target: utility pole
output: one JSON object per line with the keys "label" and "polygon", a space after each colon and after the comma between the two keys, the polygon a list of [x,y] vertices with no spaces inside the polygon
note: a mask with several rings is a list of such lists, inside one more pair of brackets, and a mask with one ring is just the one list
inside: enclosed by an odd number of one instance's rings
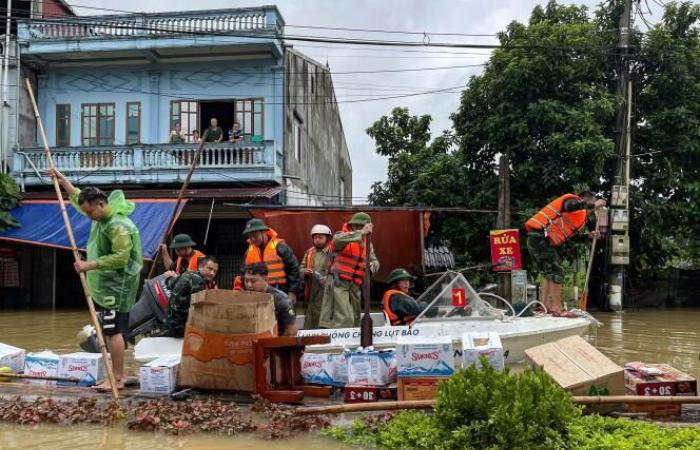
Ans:
{"label": "utility pole", "polygon": [[8,0],[6,14],[5,41],[3,51],[2,74],[2,80],[0,83],[0,164],[0,173],[6,173],[6,163],[9,144],[6,131],[7,127],[5,117],[5,104],[8,99],[8,93],[7,89],[8,79],[9,54],[11,30],[11,22],[12,0]]}
{"label": "utility pole", "polygon": [[[510,164],[507,152],[504,152],[501,156],[499,162],[499,178],[498,205],[497,228],[502,230],[510,228],[511,221],[510,216],[510,173],[509,166]],[[511,272],[498,272],[496,275],[497,279],[498,295],[504,298],[510,302],[512,297],[511,280]]]}
{"label": "utility pole", "polygon": [[631,36],[633,1],[639,0],[624,0],[624,9],[619,19],[620,36],[617,50],[618,78],[617,94],[620,105],[617,116],[616,129],[618,133],[617,143],[618,157],[617,169],[612,188],[612,196],[610,204],[611,224],[611,233],[609,239],[609,252],[612,268],[609,281],[608,306],[614,310],[621,310],[623,303],[623,291],[625,272],[625,268],[629,263],[629,196],[630,174],[632,111],[632,96],[633,86],[631,78]]}

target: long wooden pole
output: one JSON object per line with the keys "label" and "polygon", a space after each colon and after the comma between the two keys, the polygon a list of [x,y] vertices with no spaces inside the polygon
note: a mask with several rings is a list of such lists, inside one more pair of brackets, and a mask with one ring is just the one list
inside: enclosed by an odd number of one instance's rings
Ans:
{"label": "long wooden pole", "polygon": [[[412,401],[401,401],[366,403],[346,404],[312,407],[304,407],[295,409],[295,414],[300,415],[325,414],[335,414],[355,412],[381,411],[407,409],[428,409],[433,408],[435,404],[435,400],[416,400]],[[690,404],[700,404],[700,396],[636,396],[618,395],[616,396],[576,396],[572,397],[572,401],[577,404]]]}
{"label": "long wooden pole", "polygon": [[154,257],[147,278],[148,279],[153,277],[159,259],[161,255],[161,246],[166,240],[173,230],[175,223],[185,191],[186,191],[194,171],[198,163],[205,144],[204,136],[202,137],[194,156],[188,173],[182,185],[178,195],[175,207],[169,220],[167,230],[162,239],[157,247],[155,256]]}
{"label": "long wooden pole", "polygon": [[362,289],[362,294],[364,305],[364,313],[361,322],[361,346],[365,348],[369,347],[373,345],[373,323],[370,312],[371,294],[371,272],[369,263],[372,246],[371,233],[367,235],[365,240],[366,246],[365,255],[366,253],[365,271]]}
{"label": "long wooden pole", "polygon": [[[89,292],[85,273],[80,271],[79,276],[90,314],[92,324],[95,329],[98,342],[111,386],[112,395],[115,402],[119,400],[119,394],[110,356],[108,352],[99,321],[96,312],[93,300]],[[77,247],[70,220],[66,209],[58,179],[52,176],[54,186],[63,219],[68,236],[75,261],[80,261],[81,257]],[[55,167],[47,140],[45,132],[38,109],[31,84],[29,79],[25,78],[26,86],[30,97],[45,151],[49,168],[55,169]]]}

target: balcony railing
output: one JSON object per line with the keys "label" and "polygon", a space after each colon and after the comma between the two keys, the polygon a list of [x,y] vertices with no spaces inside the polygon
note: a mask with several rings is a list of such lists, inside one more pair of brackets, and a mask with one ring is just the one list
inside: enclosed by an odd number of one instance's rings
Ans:
{"label": "balcony railing", "polygon": [[59,20],[37,21],[21,23],[19,31],[20,38],[30,40],[55,39],[72,39],[130,37],[154,37],[184,33],[205,33],[210,32],[235,34],[240,33],[260,33],[281,34],[284,23],[276,8],[264,7],[260,8],[247,8],[167,13],[96,16],[63,18]]}
{"label": "balcony railing", "polygon": [[[81,184],[165,183],[182,181],[190,167],[196,151],[195,144],[156,144],[152,145],[117,146],[88,148],[84,147],[57,148],[52,150],[52,155],[57,168],[71,178],[80,180]],[[224,182],[272,180],[280,169],[277,152],[272,141],[265,141],[261,143],[209,143],[205,145],[193,179],[200,182]],[[37,147],[16,152],[13,161],[13,175],[22,187],[29,185],[37,185],[46,183],[47,158],[43,150]]]}

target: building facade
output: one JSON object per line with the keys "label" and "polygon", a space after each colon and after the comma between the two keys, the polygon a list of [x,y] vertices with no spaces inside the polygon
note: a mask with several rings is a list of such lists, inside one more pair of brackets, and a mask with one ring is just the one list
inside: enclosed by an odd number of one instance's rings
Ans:
{"label": "building facade", "polygon": [[[229,287],[247,245],[240,233],[249,216],[245,205],[262,204],[323,206],[349,203],[352,192],[352,168],[329,69],[283,42],[284,20],[275,6],[216,10],[21,20],[18,26],[18,60],[23,72],[22,77],[30,80],[37,99],[41,121],[57,167],[79,186],[95,185],[107,190],[124,189],[128,198],[175,197],[186,176],[197,146],[196,134],[202,135],[214,117],[225,134],[221,142],[207,142],[186,194],[188,201],[174,232],[188,232],[208,254],[217,254],[221,263],[219,280],[221,287]],[[7,165],[27,199],[52,199],[52,186],[46,175],[47,161],[23,80],[14,82],[20,113],[15,120],[19,129]],[[64,304],[61,295],[80,297],[79,285],[62,288],[50,298],[50,280],[62,275],[63,266],[70,266],[70,253],[46,248],[23,246],[21,268],[24,286],[22,302],[34,305]],[[237,121],[243,136],[236,142],[229,142],[228,133]],[[172,143],[171,132],[180,125],[184,142]],[[53,273],[53,277],[35,277],[39,273]]]}

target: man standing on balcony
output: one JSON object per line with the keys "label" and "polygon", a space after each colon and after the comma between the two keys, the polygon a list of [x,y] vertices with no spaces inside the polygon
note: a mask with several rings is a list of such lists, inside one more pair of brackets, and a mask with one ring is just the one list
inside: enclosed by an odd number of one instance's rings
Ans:
{"label": "man standing on balcony", "polygon": [[[301,290],[301,280],[299,263],[292,250],[283,240],[279,238],[277,232],[266,225],[263,220],[254,218],[248,221],[242,234],[247,238],[249,246],[244,256],[244,266],[249,266],[258,263],[264,263],[268,270],[268,281],[270,285],[286,293],[293,304],[296,304],[297,297]],[[236,283],[234,280],[234,289]]]}
{"label": "man standing on balcony", "polygon": [[203,134],[203,138],[205,142],[221,142],[223,138],[224,134],[222,129],[218,126],[218,122],[217,118],[210,118],[210,126],[205,130]]}
{"label": "man standing on balcony", "polygon": [[[124,356],[126,345],[126,336],[129,331],[129,311],[133,305],[140,282],[140,274],[143,263],[142,249],[139,230],[128,217],[135,210],[135,203],[126,200],[121,190],[115,190],[108,196],[98,188],[88,186],[82,191],[74,186],[66,177],[57,170],[51,170],[50,174],[55,177],[70,196],[71,202],[76,210],[90,219],[92,223],[87,246],[87,259],[74,262],[75,269],[78,273],[85,272],[90,295],[97,305],[102,325],[102,330],[107,339],[112,361],[114,373],[119,389],[123,388],[125,379],[124,364]],[[101,391],[110,391],[111,387],[109,380],[105,380],[94,388]]]}

